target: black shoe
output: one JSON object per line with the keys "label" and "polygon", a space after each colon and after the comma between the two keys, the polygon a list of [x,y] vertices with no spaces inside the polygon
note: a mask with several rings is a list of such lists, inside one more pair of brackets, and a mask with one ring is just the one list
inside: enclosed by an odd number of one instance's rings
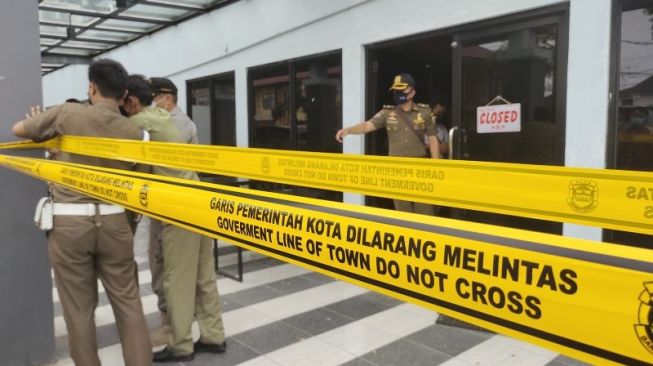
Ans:
{"label": "black shoe", "polygon": [[153,356],[153,362],[179,362],[190,361],[194,360],[194,353],[188,354],[182,354],[176,355],[170,350],[167,347],[162,350],[154,353]]}
{"label": "black shoe", "polygon": [[194,352],[197,353],[224,353],[226,350],[226,341],[223,342],[218,344],[204,343],[198,340],[198,341],[194,343]]}

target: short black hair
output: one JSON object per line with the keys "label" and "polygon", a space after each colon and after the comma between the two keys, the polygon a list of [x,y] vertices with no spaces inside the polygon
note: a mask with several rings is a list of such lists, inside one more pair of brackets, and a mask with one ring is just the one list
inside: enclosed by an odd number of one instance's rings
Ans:
{"label": "short black hair", "polygon": [[151,77],[150,80],[153,92],[153,94],[155,97],[161,94],[170,94],[172,97],[175,104],[176,104],[178,100],[177,93],[178,95],[178,90],[176,86],[170,79],[161,77]]}
{"label": "short black hair", "polygon": [[154,94],[157,95],[162,93],[166,93],[176,95],[178,91],[176,86],[170,79],[161,77],[151,77],[150,80]]}
{"label": "short black hair", "polygon": [[136,97],[139,101],[142,106],[148,106],[152,103],[153,99],[153,94],[151,85],[149,80],[142,75],[134,74],[136,75],[129,75],[127,85],[128,95]]}
{"label": "short black hair", "polygon": [[89,66],[88,73],[88,80],[96,85],[101,95],[106,98],[110,98],[119,101],[123,98],[126,87],[128,74],[124,67],[119,63],[110,59],[101,59],[94,62]]}

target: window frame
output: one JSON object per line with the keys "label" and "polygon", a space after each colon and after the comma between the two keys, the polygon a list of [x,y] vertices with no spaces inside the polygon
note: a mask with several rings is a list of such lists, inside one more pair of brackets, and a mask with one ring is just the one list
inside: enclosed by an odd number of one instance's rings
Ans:
{"label": "window frame", "polygon": [[[608,106],[608,127],[606,145],[606,157],[605,155],[606,169],[617,169],[617,155],[618,151],[617,147],[618,143],[617,139],[618,133],[618,106],[620,93],[619,90],[619,75],[621,64],[620,60],[621,52],[622,8],[626,2],[631,2],[634,7],[639,3],[646,4],[646,0],[612,0],[611,19],[611,37],[609,67],[609,83]],[[615,242],[616,230],[602,229],[602,240],[605,242]]]}
{"label": "window frame", "polygon": [[[187,80],[186,81],[186,110],[189,117],[193,120],[192,111],[192,85],[204,82],[208,82],[209,94],[210,122],[211,145],[217,145],[217,135],[216,116],[215,93],[215,85],[217,82],[232,81],[234,86],[234,104],[236,104],[235,97],[237,93],[235,91],[236,87],[235,82],[235,70],[220,73]],[[234,132],[233,141],[233,145],[227,145],[230,146],[237,146],[237,121],[235,118],[233,128]]]}
{"label": "window frame", "polygon": [[[254,74],[271,70],[284,68],[289,78],[288,85],[288,109],[294,112],[296,104],[296,81],[295,74],[297,65],[306,62],[323,58],[336,57],[340,58],[340,65],[342,68],[342,49],[337,49],[314,54],[303,56],[251,67],[247,68],[247,86],[248,116],[247,120],[248,126],[248,143],[250,147],[254,146],[255,131],[256,125],[254,122],[254,118],[256,110],[254,88],[253,84],[254,78]],[[297,150],[297,122],[296,113],[290,113],[290,122],[291,126],[290,133],[290,142],[291,150]],[[342,108],[340,112],[342,115]]]}

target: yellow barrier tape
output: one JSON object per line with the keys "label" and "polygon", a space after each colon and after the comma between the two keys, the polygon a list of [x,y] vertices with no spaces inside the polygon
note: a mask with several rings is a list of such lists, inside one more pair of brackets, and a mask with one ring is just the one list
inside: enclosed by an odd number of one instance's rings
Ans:
{"label": "yellow barrier tape", "polygon": [[209,236],[223,238],[243,247],[341,279],[497,331],[547,347],[591,363],[640,365],[653,363],[653,251],[500,227],[404,213],[358,206],[109,169],[0,155],[0,165],[43,179]]}
{"label": "yellow barrier tape", "polygon": [[653,144],[653,134],[619,134],[619,142],[630,143]]}
{"label": "yellow barrier tape", "polygon": [[50,147],[73,153],[152,164],[216,174],[378,196],[526,217],[587,225],[653,235],[653,173],[498,163],[351,155],[199,145],[178,144],[67,136],[47,143]]}
{"label": "yellow barrier tape", "polygon": [[38,143],[28,140],[20,140],[22,141],[8,142],[4,143],[0,143],[0,150],[9,149],[33,149],[46,147],[47,143],[46,142]]}

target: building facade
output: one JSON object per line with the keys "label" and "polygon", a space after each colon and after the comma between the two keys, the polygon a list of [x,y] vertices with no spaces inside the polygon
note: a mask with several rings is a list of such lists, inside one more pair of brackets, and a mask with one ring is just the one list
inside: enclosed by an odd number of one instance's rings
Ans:
{"label": "building facade", "polygon": [[[499,162],[526,163],[578,167],[653,170],[652,142],[632,143],[631,135],[652,133],[653,118],[650,114],[653,37],[648,9],[653,8],[653,1],[621,0],[512,0],[480,1],[413,0],[405,3],[387,0],[250,0],[237,2],[136,41],[101,56],[120,60],[131,73],[169,77],[180,87],[179,102],[198,124],[200,143],[357,154],[385,154],[384,133],[348,137],[342,146],[332,138],[338,129],[366,119],[392,100],[387,90],[394,74],[407,71],[416,77],[417,101],[428,103],[440,95],[449,103],[449,114],[441,121],[453,132],[451,158]],[[449,216],[600,240],[615,241],[644,246],[651,244],[651,237],[609,232],[595,228],[451,210]],[[521,105],[522,127],[519,133],[476,134],[476,108],[488,104],[498,96]],[[43,76],[44,105],[54,105],[71,97],[86,98],[86,66],[74,64]],[[346,193],[313,191],[304,193],[323,198],[385,207],[387,201]],[[280,186],[260,184],[260,188],[278,190]]]}

